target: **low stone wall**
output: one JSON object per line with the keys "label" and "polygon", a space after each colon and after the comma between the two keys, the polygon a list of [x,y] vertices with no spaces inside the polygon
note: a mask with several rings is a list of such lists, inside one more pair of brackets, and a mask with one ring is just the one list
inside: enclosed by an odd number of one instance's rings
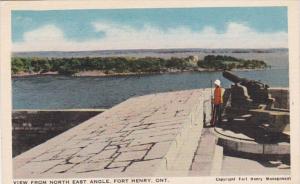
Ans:
{"label": "low stone wall", "polygon": [[275,98],[275,108],[278,108],[289,109],[289,92],[288,88],[270,88],[270,90],[269,90],[271,94],[272,98]]}
{"label": "low stone wall", "polygon": [[13,157],[14,157],[28,150],[33,147],[38,145],[59,134],[77,125],[98,114],[102,111],[54,111],[24,110],[14,110],[12,116],[12,133]]}
{"label": "low stone wall", "polygon": [[44,143],[14,158],[13,165],[13,172],[14,178],[32,178],[36,177],[43,178],[88,177],[134,176],[187,176],[197,147],[203,125],[203,101],[209,96],[210,90],[196,90],[180,91],[168,93],[162,93],[133,98],[126,101],[51,139]]}

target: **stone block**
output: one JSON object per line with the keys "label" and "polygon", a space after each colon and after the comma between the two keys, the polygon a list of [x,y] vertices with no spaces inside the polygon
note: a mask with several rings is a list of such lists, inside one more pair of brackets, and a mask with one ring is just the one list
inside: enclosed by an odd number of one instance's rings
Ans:
{"label": "stone block", "polygon": [[77,148],[81,148],[85,147],[93,142],[92,140],[73,140],[75,141],[71,141],[67,143],[63,144],[60,145],[59,148],[56,149],[66,149]]}
{"label": "stone block", "polygon": [[191,169],[194,171],[198,171],[198,173],[207,173],[207,175],[209,175],[211,170],[212,162],[211,160],[206,160],[208,161],[203,160],[201,161],[193,162]]}
{"label": "stone block", "polygon": [[162,158],[167,154],[172,143],[173,142],[161,142],[154,144],[154,145],[147,154],[145,158],[146,159],[153,159]]}
{"label": "stone block", "polygon": [[143,130],[147,128],[148,128],[149,125],[144,125],[139,122],[139,123],[131,125],[129,123],[129,127],[128,125],[126,128],[122,129],[122,132],[130,131],[139,130]]}
{"label": "stone block", "polygon": [[131,152],[122,152],[115,160],[116,162],[123,161],[127,161],[140,160],[146,155],[147,151],[133,151]]}
{"label": "stone block", "polygon": [[80,163],[90,158],[91,157],[85,157],[75,156],[69,159],[69,161],[70,163],[75,164]]}
{"label": "stone block", "polygon": [[88,163],[88,162],[79,163],[81,164],[77,165],[70,170],[70,172],[82,173],[94,171],[104,170],[105,168],[111,161],[105,160],[101,162]]}
{"label": "stone block", "polygon": [[119,152],[123,152],[134,151],[139,151],[151,149],[149,148],[154,144],[147,144],[143,145],[133,146],[124,147],[119,149]]}
{"label": "stone block", "polygon": [[61,164],[59,165],[58,165],[48,171],[47,173],[63,173],[69,170],[74,166],[76,165],[74,164]]}
{"label": "stone block", "polygon": [[239,142],[237,148],[236,152],[237,151],[249,153],[262,154],[263,152],[263,146],[262,144],[258,144],[245,142]]}
{"label": "stone block", "polygon": [[204,154],[196,155],[195,154],[194,158],[193,162],[197,162],[210,161],[213,159],[213,154],[215,153],[211,152],[213,153],[206,155],[207,154],[202,155]]}
{"label": "stone block", "polygon": [[82,149],[80,148],[73,148],[69,149],[66,149],[60,153],[54,156],[53,158],[56,159],[65,159],[72,156],[73,155],[77,153]]}
{"label": "stone block", "polygon": [[227,139],[219,138],[219,139],[218,143],[222,146],[226,147],[226,149],[229,149],[235,151],[238,149],[238,145],[236,141],[229,140]]}
{"label": "stone block", "polygon": [[147,144],[152,143],[165,142],[174,141],[176,137],[176,135],[170,134],[168,135],[167,135],[159,137],[158,136],[156,137],[146,137],[138,139],[135,139],[135,140],[131,142],[129,146],[134,146]]}
{"label": "stone block", "polygon": [[112,142],[123,142],[122,139],[123,141],[124,137],[114,137],[109,140]]}
{"label": "stone block", "polygon": [[153,176],[157,168],[160,164],[162,161],[162,159],[156,159],[154,160],[142,161],[138,162],[134,162],[124,171],[127,173],[132,176],[136,176],[140,177],[145,176]]}
{"label": "stone block", "polygon": [[112,159],[113,155],[117,152],[117,149],[111,149],[107,150],[104,150],[88,159],[87,162],[97,162],[109,159]]}
{"label": "stone block", "polygon": [[173,128],[180,129],[182,127],[182,123],[174,122],[176,123],[172,122],[165,122],[163,123],[156,124],[152,124],[148,127],[150,128],[154,128],[161,127],[159,128],[166,127],[171,129]]}
{"label": "stone block", "polygon": [[24,175],[22,176],[26,175],[30,176],[32,174],[40,174],[45,172],[49,170],[55,166],[61,163],[65,163],[64,162],[63,160],[51,160],[47,161],[35,162],[30,162],[28,163],[24,166],[18,169],[21,169],[19,174]]}
{"label": "stone block", "polygon": [[32,160],[31,161],[37,162],[50,160],[54,158],[54,156],[55,156],[61,152],[62,151],[54,151],[52,152],[45,152],[39,156],[38,156]]}
{"label": "stone block", "polygon": [[111,140],[110,145],[114,146],[112,145],[115,145],[119,148],[123,147],[127,147],[127,145],[128,145],[134,140],[126,140],[128,139],[121,141],[112,141]]}
{"label": "stone block", "polygon": [[77,173],[72,177],[87,178],[103,178],[114,177],[118,177],[127,176],[122,172],[124,168],[120,167],[121,168],[115,168],[100,170],[92,171]]}
{"label": "stone block", "polygon": [[109,169],[112,168],[118,168],[122,167],[123,168],[129,166],[129,164],[132,162],[130,161],[126,161],[122,162],[113,162],[109,165],[108,166],[107,168]]}
{"label": "stone block", "polygon": [[96,154],[102,151],[107,145],[106,143],[92,143],[94,144],[89,144],[88,146],[84,148],[79,152],[75,155],[78,156],[87,156],[92,154]]}
{"label": "stone block", "polygon": [[[106,149],[103,150],[109,150],[114,149],[112,150],[116,149],[119,149],[121,146],[117,145],[110,145],[104,148]],[[123,146],[123,147],[127,147],[125,146]]]}
{"label": "stone block", "polygon": [[290,154],[290,145],[288,144],[265,144],[264,147],[264,154],[277,154],[279,155]]}

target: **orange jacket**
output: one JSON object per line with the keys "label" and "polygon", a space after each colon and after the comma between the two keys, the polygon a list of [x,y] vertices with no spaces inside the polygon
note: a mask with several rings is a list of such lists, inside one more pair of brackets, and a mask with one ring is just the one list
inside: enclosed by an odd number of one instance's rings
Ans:
{"label": "orange jacket", "polygon": [[216,87],[214,91],[214,104],[216,105],[224,103],[223,102],[223,100],[222,95],[223,97],[222,92],[222,88],[220,87]]}

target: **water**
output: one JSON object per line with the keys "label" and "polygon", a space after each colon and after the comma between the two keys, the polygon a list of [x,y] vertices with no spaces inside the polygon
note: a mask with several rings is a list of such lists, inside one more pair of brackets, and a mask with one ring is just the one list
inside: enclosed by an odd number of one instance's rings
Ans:
{"label": "water", "polygon": [[[13,109],[58,109],[81,108],[109,108],[131,97],[144,95],[153,93],[202,88],[210,87],[210,81],[217,78],[221,79],[224,87],[228,87],[230,84],[229,80],[223,78],[221,72],[184,72],[186,73],[165,74],[134,76],[100,77],[77,77],[55,76],[48,76],[13,78]],[[267,83],[272,87],[288,87],[288,68],[279,66],[269,70],[253,71],[243,71],[235,72],[235,74],[252,79],[260,80],[265,83]]]}
{"label": "water", "polygon": [[[210,81],[217,78],[221,79],[224,87],[228,87],[230,84],[229,80],[223,78],[221,72],[185,72],[187,73],[164,74],[136,76],[100,77],[77,77],[55,76],[40,76],[17,78],[13,78],[12,82],[13,90],[13,109],[58,109],[81,108],[109,108],[131,97],[160,92],[164,92],[180,90],[204,88],[210,87]],[[270,85],[272,87],[288,87],[288,54],[287,50],[283,50],[270,53],[224,53],[220,51],[212,53],[205,53],[202,51],[194,51],[173,53],[158,50],[149,52],[143,51],[125,51],[121,53],[116,53],[112,51],[108,51],[104,53],[100,52],[84,52],[72,53],[81,56],[89,56],[95,54],[102,57],[109,56],[125,56],[144,57],[148,56],[168,58],[173,56],[176,57],[186,57],[192,55],[196,55],[201,59],[206,55],[210,54],[221,55],[228,55],[239,58],[264,60],[267,64],[272,66],[273,69],[257,71],[244,71],[234,72],[238,75],[252,79],[259,80]],[[54,53],[42,53],[45,54],[56,54]]]}

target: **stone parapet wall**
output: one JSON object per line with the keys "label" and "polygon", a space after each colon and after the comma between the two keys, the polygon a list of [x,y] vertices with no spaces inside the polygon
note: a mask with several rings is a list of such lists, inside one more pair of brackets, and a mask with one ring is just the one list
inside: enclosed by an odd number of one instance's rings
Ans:
{"label": "stone parapet wall", "polygon": [[269,91],[271,94],[272,98],[275,98],[275,108],[278,108],[289,109],[289,89],[287,88],[270,88]]}
{"label": "stone parapet wall", "polygon": [[44,143],[14,158],[13,164],[14,170],[13,172],[14,178],[29,178],[38,177],[42,178],[65,177],[100,177],[123,176],[156,176],[160,175],[169,176],[188,175],[188,171],[197,147],[203,125],[203,101],[205,97],[209,97],[210,90],[201,89],[197,90],[178,91],[167,93],[162,93],[132,98],[51,139]]}
{"label": "stone parapet wall", "polygon": [[98,114],[102,111],[74,111],[54,110],[50,110],[46,111],[42,110],[14,110],[12,116],[12,132],[13,140],[12,138],[13,150],[13,156],[19,155],[25,151],[46,141],[51,138],[56,136],[61,133],[77,125]]}

